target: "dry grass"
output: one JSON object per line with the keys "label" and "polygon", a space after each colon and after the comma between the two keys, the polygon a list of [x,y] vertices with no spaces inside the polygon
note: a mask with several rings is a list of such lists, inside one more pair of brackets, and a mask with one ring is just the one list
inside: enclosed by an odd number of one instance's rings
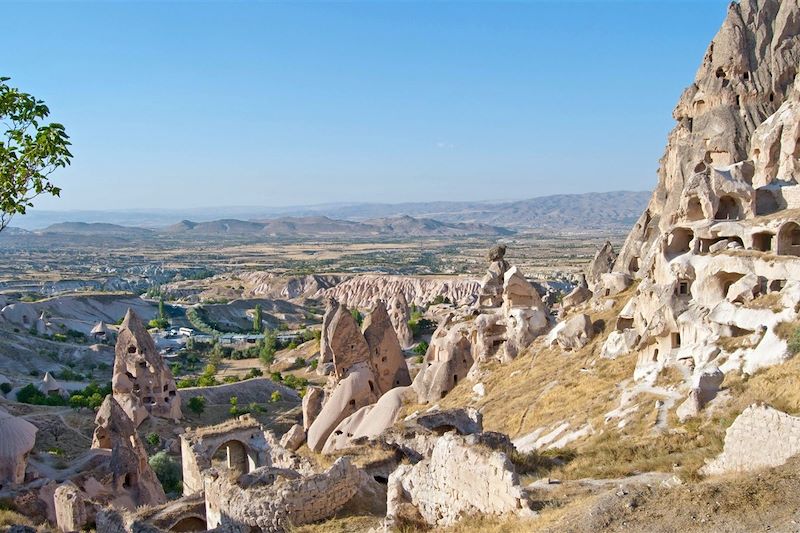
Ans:
{"label": "dry grass", "polygon": [[671,386],[678,386],[684,382],[684,375],[675,365],[669,365],[662,368],[655,380],[654,385],[660,387],[667,388]]}
{"label": "dry grass", "polygon": [[568,420],[573,431],[589,422],[599,428],[604,414],[615,408],[618,397],[618,385],[632,376],[635,365],[635,357],[622,357],[615,360],[601,359],[599,355],[601,347],[611,330],[611,323],[634,290],[630,288],[615,298],[615,306],[610,310],[590,315],[595,324],[605,324],[605,328],[587,346],[576,352],[563,352],[559,347],[545,347],[542,338],[536,342],[523,354],[507,365],[491,364],[487,366],[486,377],[481,380],[487,391],[485,398],[473,402],[472,383],[462,382],[439,403],[444,407],[472,405],[482,410],[485,429],[502,432],[514,437],[526,434],[540,427],[553,425]]}
{"label": "dry grass", "polygon": [[338,517],[320,523],[291,527],[289,533],[362,533],[380,525],[382,517],[366,516],[350,516],[346,517]]}
{"label": "dry grass", "polygon": [[776,313],[782,312],[783,307],[780,303],[781,296],[779,292],[773,292],[766,294],[762,294],[751,301],[745,304],[745,307],[752,309],[769,309]]}
{"label": "dry grass", "polygon": [[10,526],[19,525],[31,527],[35,528],[37,533],[54,533],[54,530],[49,526],[45,524],[37,524],[30,519],[14,511],[5,509],[0,509],[0,532],[7,531]]}

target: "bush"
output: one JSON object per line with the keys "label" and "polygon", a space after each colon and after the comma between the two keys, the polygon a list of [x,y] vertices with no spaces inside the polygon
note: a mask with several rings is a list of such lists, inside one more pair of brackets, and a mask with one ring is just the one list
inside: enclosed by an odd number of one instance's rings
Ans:
{"label": "bush", "polygon": [[163,488],[166,493],[178,493],[182,491],[182,472],[181,465],[168,456],[165,451],[161,451],[149,458],[149,464],[159,480]]}
{"label": "bush", "polygon": [[249,379],[257,377],[263,376],[263,371],[260,369],[256,368],[252,368],[246,374],[244,379]]}
{"label": "bush", "polygon": [[170,322],[165,318],[156,318],[149,321],[148,324],[148,328],[153,329],[157,329],[162,330],[166,329],[170,327]]}
{"label": "bush", "polygon": [[303,368],[308,365],[305,359],[301,357],[297,357],[294,362],[293,368],[298,369]]}
{"label": "bush", "polygon": [[286,376],[283,376],[283,384],[287,386],[296,390],[300,390],[306,387],[309,383],[308,379],[296,376],[291,374],[287,374]]}
{"label": "bush", "polygon": [[271,395],[270,400],[273,404],[282,400],[282,394],[278,391],[274,391]]}
{"label": "bush", "polygon": [[424,355],[419,355],[415,358],[415,362],[418,364],[420,364],[424,363]]}
{"label": "bush", "polygon": [[272,372],[270,375],[271,380],[275,382],[283,382],[283,377],[281,373],[282,372],[277,371],[276,372]]}
{"label": "bush", "polygon": [[57,395],[46,395],[40,391],[32,384],[28,384],[17,393],[17,402],[35,405],[62,406],[69,404],[67,399]]}
{"label": "bush", "polygon": [[351,312],[352,317],[353,317],[359,326],[361,326],[364,318],[361,312],[357,309],[352,309]]}
{"label": "bush", "polygon": [[160,437],[157,433],[153,432],[152,432],[145,437],[145,441],[150,445],[154,447],[158,446],[161,440]]}
{"label": "bush", "polygon": [[317,369],[318,367],[318,363],[319,363],[318,359],[314,359],[310,364],[310,369],[313,371]]}
{"label": "bush", "polygon": [[0,385],[0,391],[5,395],[7,395],[12,389],[11,383],[5,382],[1,384]]}
{"label": "bush", "polygon": [[187,403],[189,409],[193,412],[198,415],[202,414],[205,409],[206,401],[205,397],[201,396],[196,396],[189,399]]}
{"label": "bush", "polygon": [[234,375],[224,376],[223,381],[225,383],[235,383],[240,381],[240,379],[236,376]]}
{"label": "bush", "polygon": [[800,353],[800,328],[796,328],[789,340],[787,344],[789,351],[793,354]]}
{"label": "bush", "polygon": [[412,350],[412,352],[418,355],[423,356],[427,351],[429,347],[429,343],[423,340],[415,346]]}

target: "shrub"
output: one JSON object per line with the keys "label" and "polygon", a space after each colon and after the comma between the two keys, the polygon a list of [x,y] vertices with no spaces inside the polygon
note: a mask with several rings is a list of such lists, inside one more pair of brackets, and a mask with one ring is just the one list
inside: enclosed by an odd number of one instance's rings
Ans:
{"label": "shrub", "polygon": [[12,389],[11,383],[5,382],[1,384],[0,385],[0,392],[1,390],[4,395],[7,395]]}
{"label": "shrub", "polygon": [[307,364],[307,363],[305,359],[301,357],[297,357],[294,362],[294,368],[298,369],[300,368],[304,368]]}
{"label": "shrub", "polygon": [[181,476],[182,472],[181,465],[168,456],[165,451],[161,451],[149,458],[149,464],[159,480],[165,492],[170,493],[179,493],[182,489],[182,480]]}
{"label": "shrub", "polygon": [[352,317],[353,317],[359,326],[361,326],[364,318],[361,312],[357,309],[352,309],[351,312]]}
{"label": "shrub", "polygon": [[151,433],[150,433],[145,437],[145,441],[150,445],[154,447],[158,446],[160,442],[160,437],[157,433],[153,432]]}
{"label": "shrub", "polygon": [[296,390],[300,390],[306,387],[309,383],[307,379],[290,374],[285,375],[287,376],[283,376],[283,384],[287,386]]}
{"label": "shrub", "polygon": [[314,359],[310,364],[310,365],[311,370],[316,370],[318,367],[318,363],[319,363],[318,359]]}
{"label": "shrub", "polygon": [[263,376],[263,371],[260,369],[256,368],[252,368],[246,374],[244,379],[249,379],[257,377]]}
{"label": "shrub", "polygon": [[273,404],[282,400],[282,394],[278,391],[274,391],[271,395],[270,400]]}
{"label": "shrub", "polygon": [[179,380],[176,385],[178,389],[188,388],[197,386],[197,379],[189,378],[186,378]]}
{"label": "shrub", "polygon": [[271,380],[277,382],[283,382],[283,378],[282,374],[278,371],[274,372],[273,371],[270,375]]}
{"label": "shrub", "polygon": [[800,353],[800,327],[794,331],[787,344],[789,351],[793,354]]}
{"label": "shrub", "polygon": [[429,347],[429,343],[423,340],[415,346],[412,350],[412,352],[418,355],[423,356],[427,351]]}
{"label": "shrub", "polygon": [[419,355],[415,357],[415,362],[418,364],[422,364],[424,361],[424,355]]}
{"label": "shrub", "polygon": [[156,318],[149,321],[148,324],[148,328],[155,329],[163,330],[169,328],[170,324],[166,318]]}
{"label": "shrub", "polygon": [[240,379],[236,376],[234,375],[224,376],[223,381],[225,383],[235,383],[240,381]]}
{"label": "shrub", "polygon": [[196,396],[189,399],[187,403],[189,409],[193,412],[198,415],[202,414],[205,409],[206,401],[205,397],[201,396]]}

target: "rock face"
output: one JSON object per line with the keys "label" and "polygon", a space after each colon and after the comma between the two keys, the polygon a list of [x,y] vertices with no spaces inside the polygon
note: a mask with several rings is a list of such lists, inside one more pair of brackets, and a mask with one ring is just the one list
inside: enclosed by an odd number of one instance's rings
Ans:
{"label": "rock face", "polygon": [[93,437],[92,448],[112,450],[108,469],[111,473],[111,490],[114,495],[127,494],[136,506],[161,504],[167,500],[160,483],[148,462],[148,457],[143,443],[139,437],[133,422],[112,395],[108,395],[99,409],[95,419],[96,427]]}
{"label": "rock face", "polygon": [[[663,367],[681,364],[697,370],[715,366],[723,373],[734,371],[751,374],[761,368],[785,361],[789,355],[785,342],[775,330],[778,323],[798,320],[797,305],[800,299],[800,229],[794,209],[800,208],[800,186],[797,181],[797,152],[800,142],[800,79],[796,80],[800,53],[800,6],[797,1],[752,0],[730,4],[725,22],[708,49],[692,85],[682,95],[674,111],[675,124],[659,168],[658,183],[648,207],[627,238],[615,262],[613,273],[600,273],[600,280],[592,286],[593,276],[606,269],[611,253],[599,253],[589,272],[590,287],[595,288],[595,298],[615,295],[637,278],[638,285],[617,322],[617,333],[605,343],[603,355],[637,354],[636,379],[652,382]],[[707,402],[704,390],[693,385],[681,409],[681,419],[696,415]],[[769,310],[755,301],[763,297],[775,299]]]}
{"label": "rock face", "polygon": [[408,323],[410,319],[410,311],[409,306],[404,294],[401,291],[390,299],[388,305],[388,313],[395,330],[399,342],[402,349],[406,350],[412,347],[413,343],[413,335]]}
{"label": "rock face", "polygon": [[330,324],[338,309],[339,305],[335,299],[331,298],[327,298],[326,303],[326,311],[323,318],[320,341],[320,352],[318,368],[318,372],[324,375],[326,372],[326,366],[333,364],[333,351],[330,345]]}
{"label": "rock face", "polygon": [[722,453],[702,469],[703,473],[709,475],[750,471],[762,468],[779,466],[800,452],[800,418],[791,416],[765,405],[751,405],[742,412],[727,430]]}
{"label": "rock face", "polygon": [[564,327],[557,329],[555,338],[557,343],[563,350],[570,351],[576,351],[584,347],[592,338],[594,334],[592,322],[589,316],[585,314],[579,314],[572,317],[561,325]]}
{"label": "rock face", "polygon": [[24,481],[28,455],[35,445],[37,427],[22,418],[14,417],[0,407],[0,487],[6,488]]}
{"label": "rock face", "polygon": [[410,385],[411,381],[408,368],[394,327],[383,302],[379,301],[364,322],[364,337],[367,343],[381,393],[385,393],[394,387],[402,387]]}
{"label": "rock face", "polygon": [[456,325],[452,323],[452,315],[449,315],[433,334],[425,359],[424,365],[415,378],[413,387],[422,402],[430,402],[437,401],[442,398],[454,387],[465,378],[474,362],[472,354],[472,345],[468,337],[468,330],[466,325]]}
{"label": "rock face", "polygon": [[488,272],[482,281],[479,302],[472,321],[468,316],[459,321],[451,312],[441,323],[432,337],[425,358],[425,364],[415,378],[413,385],[421,402],[438,401],[465,378],[474,364],[495,360],[506,362],[512,360],[538,336],[545,332],[549,326],[550,315],[537,290],[522,274],[516,266],[509,265],[503,258],[506,250],[503,245],[490,250],[489,257],[491,261]]}
{"label": "rock face", "polygon": [[305,432],[300,424],[294,424],[281,439],[280,444],[289,451],[296,451],[305,441]]}
{"label": "rock face", "polygon": [[115,399],[137,427],[149,415],[162,418],[177,420],[181,418],[180,398],[171,372],[159,354],[152,339],[135,313],[129,309],[122,323],[116,343],[112,382],[112,391]]}
{"label": "rock face", "polygon": [[[348,308],[342,304],[338,306],[327,327],[328,345],[331,349],[334,368],[334,385],[317,414],[308,425],[307,444],[313,451],[332,450],[332,446],[326,446],[326,442],[342,422],[362,408],[373,404],[383,395],[395,387],[405,387],[411,383],[407,366],[393,326],[384,303],[378,300],[374,309],[365,320],[365,329],[363,334]],[[309,419],[316,408],[317,398],[309,398]]]}
{"label": "rock face", "polygon": [[417,277],[365,274],[350,278],[320,293],[318,297],[331,297],[343,304],[353,308],[366,309],[371,307],[376,300],[389,301],[398,294],[402,294],[408,303],[423,307],[440,295],[458,306],[467,306],[475,303],[479,290],[479,280],[464,277],[444,276],[431,276]]}
{"label": "rock face", "polygon": [[302,403],[303,421],[303,429],[307,430],[318,416],[322,408],[324,393],[320,387],[309,386],[306,390]]}
{"label": "rock face", "polygon": [[360,471],[345,458],[340,458],[324,473],[303,477],[292,470],[276,468],[263,467],[234,479],[211,470],[205,474],[206,513],[207,525],[209,530],[221,526],[244,526],[264,532],[282,533],[292,526],[297,526],[328,518],[355,496],[364,480]]}
{"label": "rock face", "polygon": [[596,253],[586,272],[586,281],[589,285],[589,287],[593,287],[600,282],[602,275],[611,272],[614,266],[617,256],[610,241],[606,241],[605,243]]}
{"label": "rock face", "polygon": [[464,437],[449,433],[437,439],[430,457],[414,465],[401,465],[389,477],[387,516],[390,520],[421,517],[427,524],[437,527],[445,527],[453,524],[463,516],[476,515],[500,515],[508,513],[520,515],[533,515],[529,501],[521,486],[513,466],[504,453],[473,445],[467,444]]}
{"label": "rock face", "polygon": [[67,533],[82,531],[87,523],[89,519],[83,493],[72,483],[68,482],[59,486],[55,491],[54,498],[57,525],[60,531]]}

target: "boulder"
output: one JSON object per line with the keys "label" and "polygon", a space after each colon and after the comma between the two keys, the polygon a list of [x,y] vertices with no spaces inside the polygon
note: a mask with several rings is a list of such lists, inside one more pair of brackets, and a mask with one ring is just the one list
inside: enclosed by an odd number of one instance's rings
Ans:
{"label": "boulder", "polygon": [[324,392],[320,387],[310,386],[306,388],[306,393],[303,397],[302,403],[303,423],[303,429],[307,430],[311,425],[319,414],[322,408],[324,396]]}
{"label": "boulder", "polygon": [[302,426],[298,424],[294,424],[283,436],[280,441],[280,445],[290,451],[296,451],[305,441],[305,432]]}
{"label": "boulder", "polygon": [[578,314],[567,320],[556,334],[556,341],[563,350],[570,351],[575,351],[579,350],[589,343],[594,335],[594,331],[592,322],[589,316],[585,314]]}

